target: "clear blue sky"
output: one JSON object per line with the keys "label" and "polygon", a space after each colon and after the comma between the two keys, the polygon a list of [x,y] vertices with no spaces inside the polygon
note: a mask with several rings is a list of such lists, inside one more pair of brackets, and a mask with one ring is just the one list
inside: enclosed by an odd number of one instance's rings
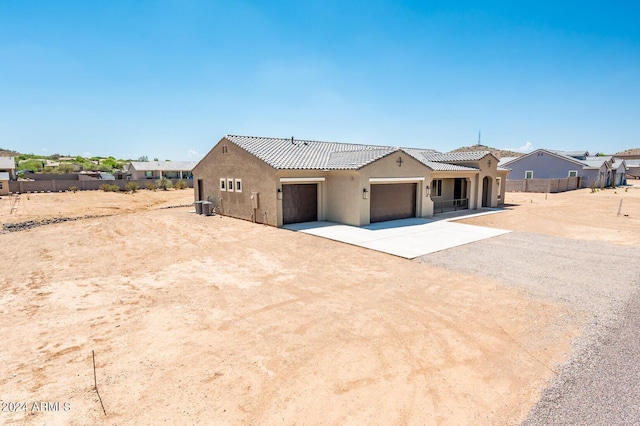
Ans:
{"label": "clear blue sky", "polygon": [[490,1],[263,1],[97,1],[0,0],[0,147],[45,154],[113,155],[120,158],[200,159],[225,133],[431,148],[444,151],[476,143],[481,130],[482,143],[499,148],[548,148],[610,153],[640,146],[640,3],[608,1]]}

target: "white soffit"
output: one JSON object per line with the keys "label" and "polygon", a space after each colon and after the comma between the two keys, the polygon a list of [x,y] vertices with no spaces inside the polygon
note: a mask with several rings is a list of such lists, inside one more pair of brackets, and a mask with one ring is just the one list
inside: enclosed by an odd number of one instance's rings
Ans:
{"label": "white soffit", "polygon": [[326,178],[322,177],[294,177],[290,178],[284,177],[279,179],[281,183],[291,183],[310,182],[324,182]]}
{"label": "white soffit", "polygon": [[388,183],[409,182],[413,182],[424,181],[426,177],[397,177],[393,178],[389,177],[390,178],[369,178],[369,182],[372,183]]}

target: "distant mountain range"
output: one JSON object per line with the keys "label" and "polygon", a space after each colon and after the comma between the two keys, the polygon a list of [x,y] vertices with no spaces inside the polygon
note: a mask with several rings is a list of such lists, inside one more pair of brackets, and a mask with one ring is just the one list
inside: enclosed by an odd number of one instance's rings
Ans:
{"label": "distant mountain range", "polygon": [[640,156],[640,148],[631,148],[633,149],[628,149],[617,153],[616,155],[631,155]]}

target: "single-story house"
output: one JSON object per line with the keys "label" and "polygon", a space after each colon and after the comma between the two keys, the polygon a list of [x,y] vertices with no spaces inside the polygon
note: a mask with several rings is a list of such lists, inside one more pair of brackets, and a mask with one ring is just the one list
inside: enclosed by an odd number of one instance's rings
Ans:
{"label": "single-story house", "polygon": [[498,159],[489,152],[444,153],[423,149],[277,138],[225,135],[193,169],[195,201],[211,201],[218,213],[279,227],[291,223],[327,220],[357,226],[388,220],[411,217],[428,217],[445,211],[494,207],[503,204],[506,178],[509,170],[497,168]]}
{"label": "single-story house", "polygon": [[0,195],[9,195],[9,185],[10,177],[8,172],[0,171]]}
{"label": "single-story house", "polygon": [[578,178],[577,187],[588,187],[594,184],[599,187],[624,184],[624,175],[626,171],[625,161],[609,156],[589,156],[587,152],[578,151],[574,152],[559,151],[543,149],[538,149],[522,156],[500,162],[500,167],[510,168],[509,180]]}
{"label": "single-story house", "polygon": [[640,160],[638,159],[625,159],[626,167],[627,165],[626,178],[629,179],[640,179]]}
{"label": "single-story house", "polygon": [[198,162],[190,161],[152,161],[148,162],[131,162],[128,166],[127,171],[129,178],[134,180],[145,179],[159,179],[163,177],[170,179],[193,179],[192,170]]}
{"label": "single-story house", "polygon": [[14,157],[8,157],[0,156],[0,172],[4,172],[8,173],[10,180],[16,180],[16,166]]}

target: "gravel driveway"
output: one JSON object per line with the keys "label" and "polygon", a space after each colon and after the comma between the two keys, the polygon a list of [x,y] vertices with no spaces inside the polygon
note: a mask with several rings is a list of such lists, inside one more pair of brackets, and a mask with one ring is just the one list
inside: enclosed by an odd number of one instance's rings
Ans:
{"label": "gravel driveway", "polygon": [[580,337],[574,342],[572,355],[549,385],[525,422],[527,425],[550,424],[640,424],[640,360],[637,356],[640,340],[636,331],[640,328],[640,297],[637,293],[640,282],[638,263],[640,249],[613,245],[605,242],[575,240],[518,232],[512,233],[420,257],[417,261],[447,268],[486,276],[519,288],[536,297],[550,298],[570,304],[575,310],[574,318],[562,318],[558,321],[579,321],[578,315],[587,318]]}

